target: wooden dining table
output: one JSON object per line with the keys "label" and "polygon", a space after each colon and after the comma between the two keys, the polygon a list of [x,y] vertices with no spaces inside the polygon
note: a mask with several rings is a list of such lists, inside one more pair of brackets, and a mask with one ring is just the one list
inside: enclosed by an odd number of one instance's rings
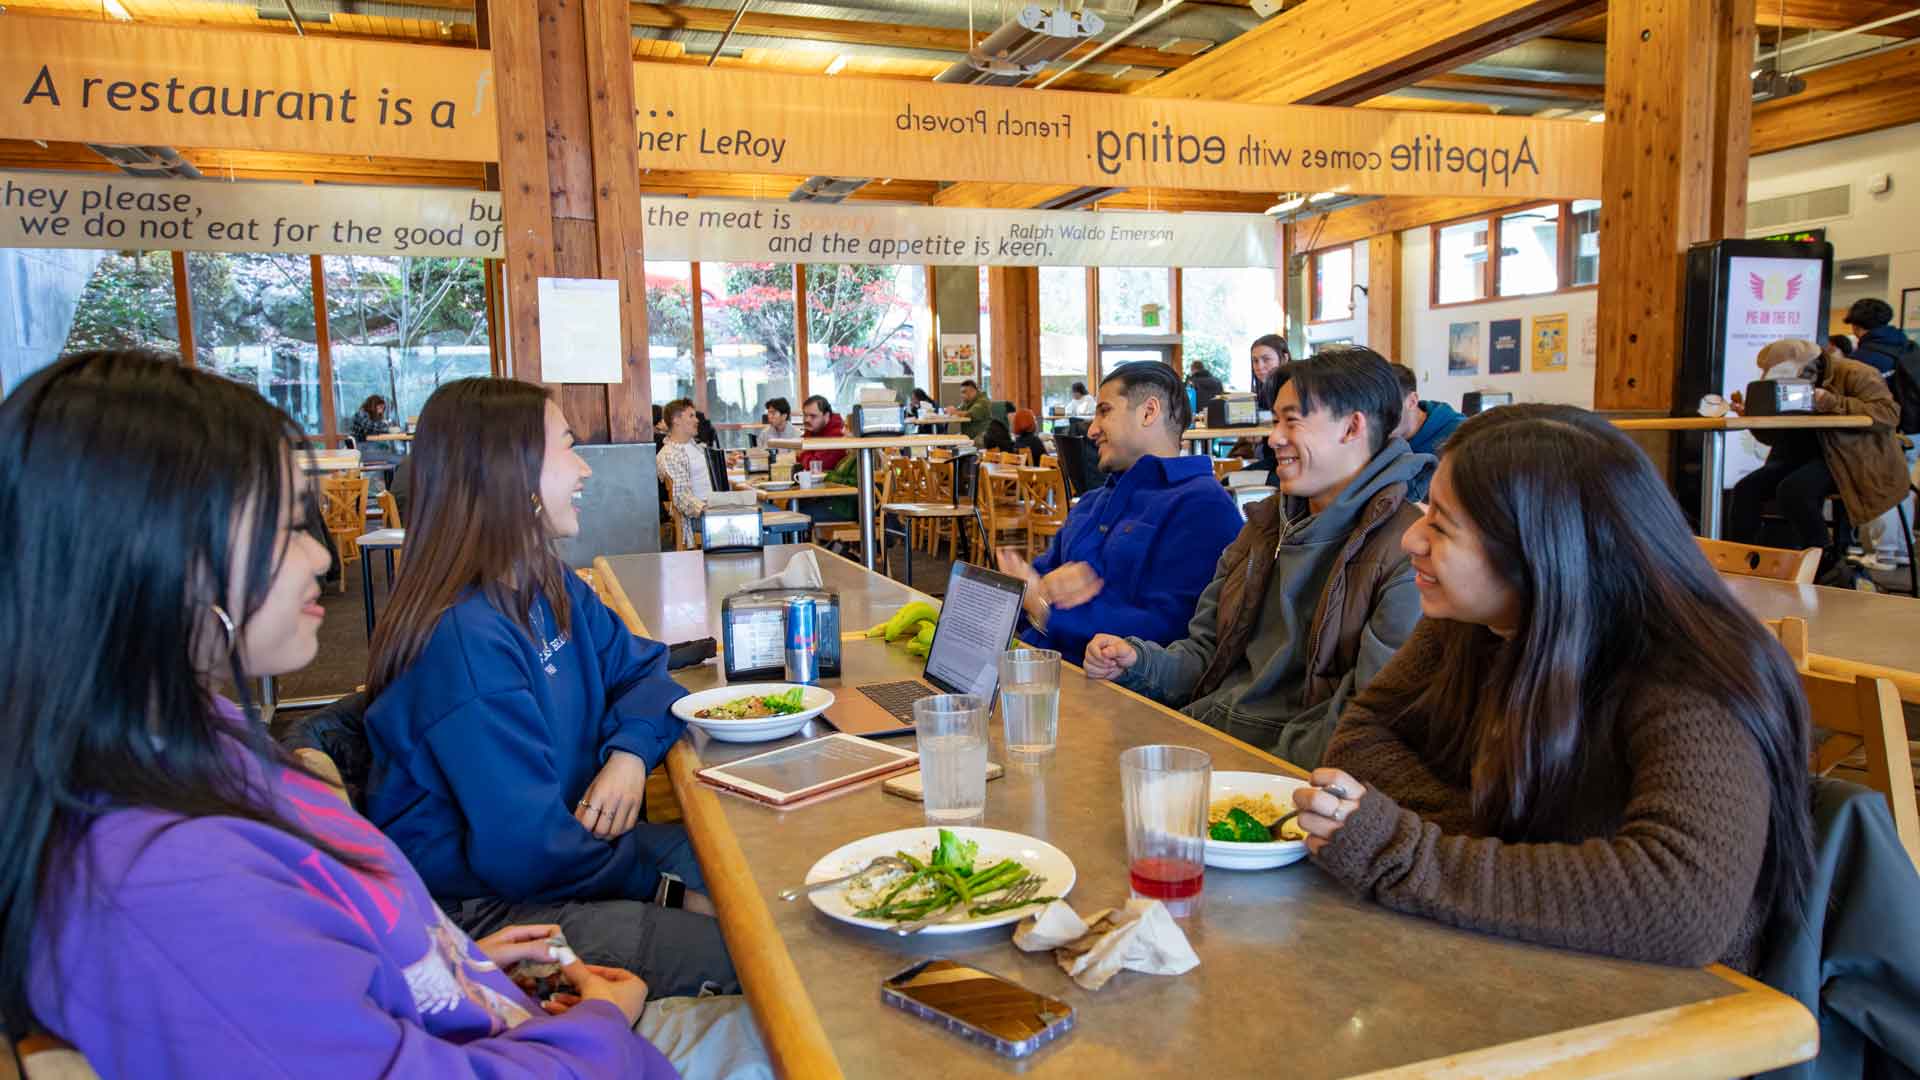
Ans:
{"label": "wooden dining table", "polygon": [[937,447],[954,447],[970,445],[972,440],[957,434],[928,434],[884,437],[782,438],[768,439],[767,446],[781,450],[847,450],[857,453],[857,472],[858,519],[861,524],[861,562],[870,571],[883,548],[877,533],[874,499],[874,479],[880,467],[879,457],[885,452],[894,450],[925,451]]}
{"label": "wooden dining table", "polygon": [[[782,811],[714,790],[696,779],[697,769],[782,744],[719,744],[692,730],[669,752],[668,769],[749,1003],[775,1068],[788,1077],[1116,1077],[1189,1073],[1208,1076],[1735,1076],[1807,1060],[1819,1045],[1814,1018],[1793,999],[1722,967],[1672,968],[1534,946],[1446,927],[1356,898],[1308,861],[1264,872],[1208,871],[1198,914],[1181,922],[1201,964],[1178,977],[1123,972],[1097,993],[1071,982],[1048,954],[1017,951],[1006,928],[906,939],[833,921],[805,901],[782,903],[777,891],[802,881],[812,863],[842,844],[876,833],[924,824],[921,806],[863,784],[824,802]],[[1215,769],[1297,774],[1290,764],[1068,665],[1062,671],[1058,750],[1037,766],[1008,762],[1008,774],[988,784],[985,826],[1036,836],[1062,849],[1076,866],[1070,902],[1082,915],[1124,903],[1129,891],[1117,755],[1134,745],[1176,743],[1206,750]],[[1013,1062],[880,1002],[881,981],[930,955],[971,963],[1068,1002],[1076,1011],[1076,1029],[1024,1061]],[[729,585],[779,568],[796,548],[781,548],[736,563],[697,552],[600,558],[595,566],[605,597],[633,630],[673,640],[706,628]],[[916,594],[823,551],[822,572],[858,622],[878,619]],[[859,683],[916,676],[922,665],[901,648],[861,637],[843,642],[843,677],[822,684],[842,695]],[[713,662],[674,673],[689,690],[720,684],[719,668]],[[991,726],[991,759],[1007,762],[997,722]],[[795,739],[827,732],[817,720]]]}
{"label": "wooden dining table", "polygon": [[1747,609],[1761,619],[1802,618],[1808,623],[1809,663],[1815,670],[1837,675],[1883,677],[1893,682],[1904,701],[1920,704],[1920,599],[1885,593],[1874,593],[1724,574],[1722,579]]}
{"label": "wooden dining table", "polygon": [[1772,416],[1758,416],[1617,418],[1610,422],[1622,431],[1700,432],[1704,435],[1701,469],[1700,520],[1701,535],[1713,539],[1721,538],[1724,495],[1725,438],[1728,432],[1747,430],[1826,430],[1872,427],[1872,418],[1862,415],[1822,414],[1792,414]]}

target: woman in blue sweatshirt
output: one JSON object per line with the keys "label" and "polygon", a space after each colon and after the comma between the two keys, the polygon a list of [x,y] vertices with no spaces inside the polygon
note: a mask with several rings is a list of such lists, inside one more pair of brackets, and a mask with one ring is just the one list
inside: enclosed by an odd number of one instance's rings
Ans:
{"label": "woman in blue sweatshirt", "polygon": [[14,1034],[41,1027],[78,1049],[102,1077],[673,1077],[673,1068],[633,1031],[647,988],[629,973],[576,963],[563,970],[584,1000],[542,1009],[501,971],[518,960],[549,960],[552,926],[518,927],[477,943],[448,922],[395,846],[269,739],[257,713],[217,697],[218,684],[244,692],[251,677],[291,673],[313,659],[323,613],[316,601],[329,556],[306,526],[313,498],[288,453],[299,429],[250,389],[153,353],[106,352],[72,355],[34,374],[0,405],[0,539],[8,553],[0,628],[0,1009]]}
{"label": "woman in blue sweatshirt", "polygon": [[706,986],[737,993],[738,985],[684,828],[640,819],[646,778],[684,728],[668,709],[685,692],[667,676],[665,647],[631,635],[608,608],[553,553],[552,542],[579,533],[578,498],[590,470],[573,449],[573,435],[558,405],[537,384],[473,377],[444,385],[426,402],[412,453],[415,493],[401,575],[372,642],[366,723],[374,761],[367,790],[367,814],[403,851],[458,925],[476,935],[513,922],[557,922],[583,958],[634,970],[662,997],[697,993]]}

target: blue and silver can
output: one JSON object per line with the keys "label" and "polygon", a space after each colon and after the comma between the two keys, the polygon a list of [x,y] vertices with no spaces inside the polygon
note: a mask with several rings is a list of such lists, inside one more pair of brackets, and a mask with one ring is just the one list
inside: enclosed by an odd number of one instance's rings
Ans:
{"label": "blue and silver can", "polygon": [[788,681],[806,684],[817,683],[819,675],[817,639],[817,617],[813,598],[804,596],[788,599],[785,611],[785,656]]}

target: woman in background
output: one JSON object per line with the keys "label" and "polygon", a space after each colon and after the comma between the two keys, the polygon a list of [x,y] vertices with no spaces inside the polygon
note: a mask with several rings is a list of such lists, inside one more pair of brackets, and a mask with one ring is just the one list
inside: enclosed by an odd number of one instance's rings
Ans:
{"label": "woman in background", "polygon": [[1347,708],[1310,785],[1294,796],[1315,857],[1337,880],[1389,907],[1457,926],[1542,944],[1673,965],[1725,964],[1752,973],[1767,919],[1800,913],[1813,866],[1807,711],[1798,676],[1782,647],[1732,596],[1700,551],[1665,482],[1635,445],[1602,419],[1570,406],[1517,405],[1470,419],[1454,434],[1432,486],[1428,512],[1405,535],[1426,617],[1393,660]]}
{"label": "woman in background", "polygon": [[382,396],[375,394],[365,399],[359,408],[349,420],[348,433],[358,442],[363,442],[371,436],[388,432],[387,403]]}
{"label": "woman in background", "polygon": [[[157,354],[128,351],[73,354],[34,374],[0,405],[0,535],[9,554],[0,640],[0,1009],[18,1028],[34,1022],[76,1047],[102,1077],[674,1075],[670,1066],[630,1029],[645,1002],[646,986],[627,972],[576,964],[564,970],[584,1000],[550,1018],[500,970],[522,960],[550,961],[550,926],[510,927],[476,944],[447,922],[417,875],[391,843],[269,739],[245,692],[253,678],[295,672],[314,658],[322,615],[316,579],[328,560],[310,530],[313,499],[289,453],[301,435],[290,419],[249,389]],[[241,707],[218,696],[217,686],[235,687]]]}

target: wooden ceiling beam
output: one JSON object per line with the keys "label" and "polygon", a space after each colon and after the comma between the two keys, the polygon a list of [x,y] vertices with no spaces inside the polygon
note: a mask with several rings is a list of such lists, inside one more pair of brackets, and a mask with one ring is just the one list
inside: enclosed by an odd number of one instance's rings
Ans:
{"label": "wooden ceiling beam", "polygon": [[[1789,30],[1812,30],[1831,31],[1847,29],[1911,10],[1914,5],[1904,0],[1784,0],[1756,0],[1755,21],[1758,27],[1782,27]],[[1879,32],[1889,36],[1910,37],[1920,34],[1920,19],[1890,25]]]}
{"label": "wooden ceiling beam", "polygon": [[1848,62],[1806,74],[1807,89],[1800,94],[1754,106],[1751,148],[1754,154],[1768,153],[1920,121],[1920,85],[1912,77],[1920,60],[1920,43]]}

